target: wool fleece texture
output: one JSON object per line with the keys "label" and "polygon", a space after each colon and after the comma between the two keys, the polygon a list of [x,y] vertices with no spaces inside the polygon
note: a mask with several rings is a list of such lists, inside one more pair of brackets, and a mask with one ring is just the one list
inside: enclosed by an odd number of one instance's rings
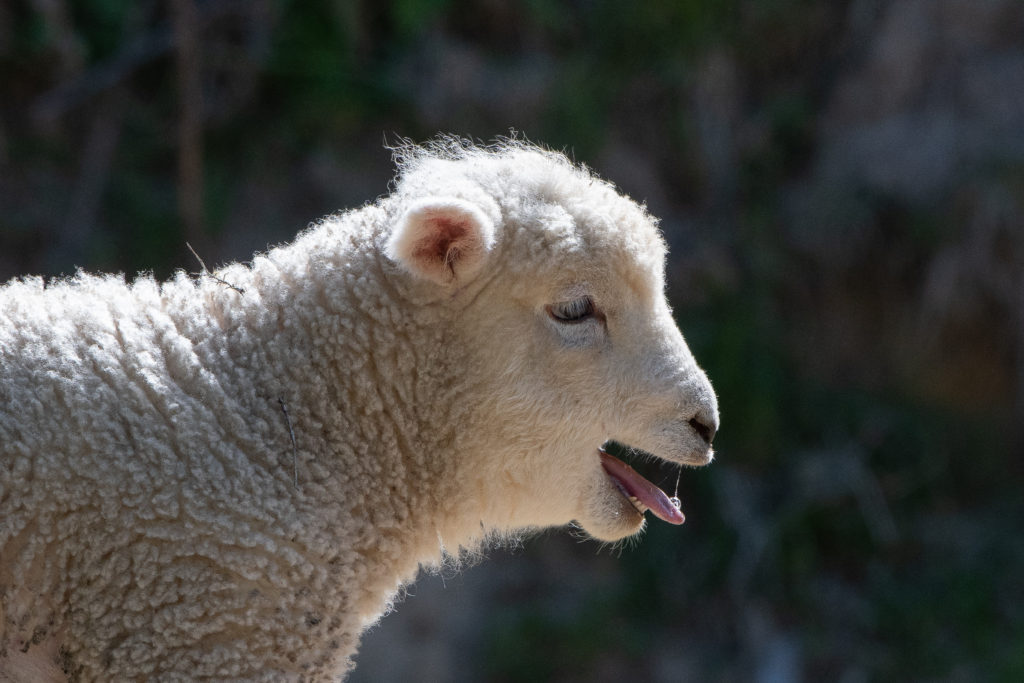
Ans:
{"label": "wool fleece texture", "polygon": [[665,242],[645,209],[564,156],[513,140],[479,148],[451,137],[395,151],[400,173],[392,194],[362,208],[326,218],[283,247],[196,277],[180,272],[169,281],[82,273],[57,282],[29,276],[0,286],[0,681],[218,680],[337,681],[349,668],[361,632],[387,610],[397,591],[424,567],[475,548],[493,536],[574,523],[595,539],[613,542],[642,530],[646,511],[675,524],[683,517],[664,494],[621,461],[599,450],[609,438],[679,465],[707,464],[718,419],[715,395],[676,327],[664,296]]}

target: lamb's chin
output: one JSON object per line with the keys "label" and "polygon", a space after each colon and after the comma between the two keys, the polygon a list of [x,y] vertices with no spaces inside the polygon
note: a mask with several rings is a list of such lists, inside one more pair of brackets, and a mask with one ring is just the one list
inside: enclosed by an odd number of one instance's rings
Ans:
{"label": "lamb's chin", "polygon": [[608,542],[615,542],[641,532],[645,526],[645,517],[639,510],[607,476],[599,469],[584,504],[584,512],[575,520],[587,534],[597,540]]}

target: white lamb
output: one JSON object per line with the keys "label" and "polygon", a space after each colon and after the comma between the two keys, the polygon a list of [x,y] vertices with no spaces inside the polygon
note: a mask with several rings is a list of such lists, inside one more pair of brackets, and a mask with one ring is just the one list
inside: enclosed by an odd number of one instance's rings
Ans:
{"label": "white lamb", "polygon": [[403,148],[396,191],[372,205],[326,219],[283,247],[193,279],[181,273],[168,282],[82,274],[56,284],[29,277],[0,286],[0,680],[336,680],[348,669],[360,635],[419,569],[499,534],[575,522],[594,538],[612,542],[642,530],[646,509],[672,523],[684,519],[663,492],[599,447],[610,438],[683,465],[707,464],[718,419],[715,395],[675,325],[663,294],[665,245],[646,210],[561,155],[513,141],[483,149],[446,138],[424,148]]}

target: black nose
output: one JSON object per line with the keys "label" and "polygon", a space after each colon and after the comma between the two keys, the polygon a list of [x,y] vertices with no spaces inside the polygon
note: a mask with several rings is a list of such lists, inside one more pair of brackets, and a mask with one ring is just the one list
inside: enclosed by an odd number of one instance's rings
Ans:
{"label": "black nose", "polygon": [[717,421],[699,415],[690,419],[688,423],[707,444],[710,445],[717,430]]}

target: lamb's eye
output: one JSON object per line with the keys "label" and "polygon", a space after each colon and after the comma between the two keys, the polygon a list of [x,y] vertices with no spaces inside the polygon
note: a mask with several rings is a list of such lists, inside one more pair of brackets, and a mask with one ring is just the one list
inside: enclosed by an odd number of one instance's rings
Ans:
{"label": "lamb's eye", "polygon": [[589,296],[585,296],[573,300],[551,304],[547,306],[547,311],[552,318],[557,321],[563,323],[576,323],[584,321],[593,317],[595,313],[595,309],[593,301]]}

